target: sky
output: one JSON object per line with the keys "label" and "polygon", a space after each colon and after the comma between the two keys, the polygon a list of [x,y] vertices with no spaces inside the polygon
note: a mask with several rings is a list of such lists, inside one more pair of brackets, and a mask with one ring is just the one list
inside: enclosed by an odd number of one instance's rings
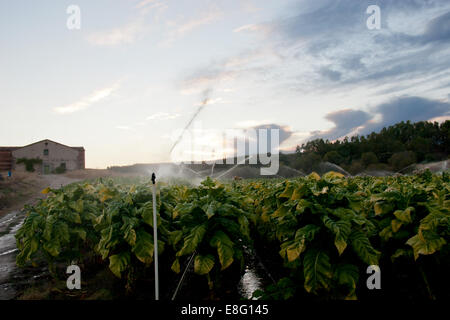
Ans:
{"label": "sky", "polygon": [[[218,134],[205,134],[193,151],[201,154],[201,144],[220,147],[220,133],[227,129],[274,128],[280,130],[281,151],[293,151],[295,146],[315,138],[334,140],[349,135],[366,134],[401,121],[450,120],[450,0],[263,0],[188,0],[70,0],[10,1],[0,0],[0,146],[21,146],[47,138],[71,146],[84,146],[86,150],[86,167],[105,168],[109,166],[171,161],[170,151],[179,133],[202,106],[194,125]],[[367,21],[374,13],[366,11],[371,4],[379,7],[380,28],[368,28]],[[80,29],[70,27],[75,11],[66,11],[72,5],[79,7]]]}

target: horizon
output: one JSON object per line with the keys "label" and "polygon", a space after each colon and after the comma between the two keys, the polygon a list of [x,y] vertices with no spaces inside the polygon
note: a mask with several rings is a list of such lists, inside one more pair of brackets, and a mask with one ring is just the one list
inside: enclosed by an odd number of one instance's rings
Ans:
{"label": "horizon", "polygon": [[[450,43],[450,3],[444,0],[426,1],[321,1],[290,0],[258,2],[254,1],[165,1],[153,0],[89,1],[85,0],[35,3],[20,0],[0,3],[0,85],[2,89],[0,133],[0,146],[24,146],[47,138],[69,146],[83,146],[86,151],[86,167],[92,169],[139,164],[170,163],[170,148],[178,135],[173,134],[195,119],[207,130],[222,132],[228,129],[278,129],[280,133],[280,152],[294,152],[297,145],[319,138],[334,140],[353,135],[366,135],[402,121],[444,121],[450,119]],[[220,141],[214,135],[205,135],[192,152],[201,155],[205,146],[221,146]],[[80,29],[67,28],[75,12],[67,9],[74,4],[80,9]],[[366,11],[374,4],[380,7],[379,28],[368,28],[374,13]]]}

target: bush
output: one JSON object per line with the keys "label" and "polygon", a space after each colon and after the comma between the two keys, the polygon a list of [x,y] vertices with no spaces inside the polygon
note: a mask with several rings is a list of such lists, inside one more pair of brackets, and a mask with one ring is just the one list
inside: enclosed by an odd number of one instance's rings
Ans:
{"label": "bush", "polygon": [[365,152],[367,153],[363,153],[361,157],[362,163],[363,163],[365,167],[369,166],[369,165],[378,163],[378,159],[375,153],[373,152]]}
{"label": "bush", "polygon": [[353,160],[351,165],[348,169],[349,172],[353,175],[357,174],[363,171],[364,171],[364,167],[361,161],[359,160]]}
{"label": "bush", "polygon": [[42,159],[36,158],[29,159],[27,158],[20,158],[15,162],[18,164],[24,164],[27,172],[33,172],[35,171],[34,166],[34,164],[42,164]]}
{"label": "bush", "polygon": [[308,154],[301,154],[299,160],[298,158],[295,162],[294,169],[299,169],[305,172],[305,173],[309,173],[317,169],[322,159],[321,159],[320,155],[319,155],[315,153],[312,153]]}
{"label": "bush", "polygon": [[388,161],[391,166],[392,166],[394,170],[401,170],[416,162],[416,155],[414,152],[410,151],[406,151],[402,152],[394,153]]}
{"label": "bush", "polygon": [[336,151],[331,151],[326,153],[323,160],[334,164],[341,164],[343,160],[342,156]]}

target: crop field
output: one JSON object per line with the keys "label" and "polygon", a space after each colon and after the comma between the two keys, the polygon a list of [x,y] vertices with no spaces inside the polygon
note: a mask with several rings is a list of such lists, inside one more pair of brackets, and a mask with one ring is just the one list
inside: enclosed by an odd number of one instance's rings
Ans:
{"label": "crop field", "polygon": [[[252,295],[258,299],[318,301],[337,299],[448,299],[450,252],[450,185],[448,173],[436,174],[426,171],[415,175],[388,177],[346,177],[333,171],[320,176],[314,172],[306,177],[290,179],[248,180],[221,182],[207,178],[198,186],[179,183],[157,183],[158,240],[161,299],[172,299],[185,270],[188,275],[175,299],[219,300],[239,298],[237,287],[251,260],[257,258],[270,275]],[[26,268],[46,264],[55,281],[67,278],[66,267],[72,264],[80,265],[83,286],[88,288],[80,295],[70,296],[67,290],[59,290],[59,298],[106,298],[96,292],[108,290],[107,299],[130,297],[153,299],[154,267],[152,188],[150,180],[137,182],[100,179],[92,183],[75,183],[58,190],[48,188],[43,191],[49,197],[25,208],[27,217],[16,235],[18,249],[17,264]],[[368,289],[368,266],[379,266],[382,290]],[[97,282],[96,287],[88,287],[93,280]],[[99,282],[98,273],[104,277]]]}

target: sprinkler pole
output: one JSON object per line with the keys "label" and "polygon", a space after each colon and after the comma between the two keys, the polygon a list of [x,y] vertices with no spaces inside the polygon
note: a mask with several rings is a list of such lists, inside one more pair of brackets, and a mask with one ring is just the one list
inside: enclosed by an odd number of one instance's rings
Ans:
{"label": "sprinkler pole", "polygon": [[151,178],[153,186],[152,185],[153,191],[153,219],[154,241],[154,254],[155,286],[155,300],[159,300],[159,285],[158,264],[158,248],[157,227],[157,221],[156,200],[156,178],[155,173],[152,173],[152,178]]}

